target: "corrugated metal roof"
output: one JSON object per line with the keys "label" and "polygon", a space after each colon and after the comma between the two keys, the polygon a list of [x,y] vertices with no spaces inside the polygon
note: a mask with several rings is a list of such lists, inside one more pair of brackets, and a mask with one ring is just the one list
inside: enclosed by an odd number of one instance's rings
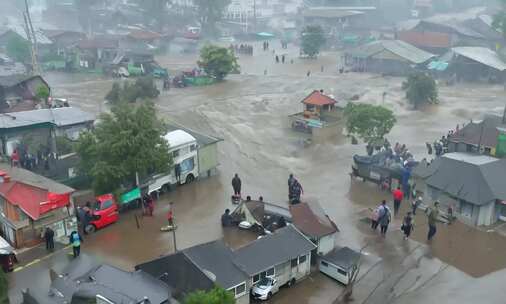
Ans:
{"label": "corrugated metal roof", "polygon": [[423,63],[427,61],[436,55],[429,53],[403,41],[399,40],[377,40],[379,41],[374,41],[361,46],[351,52],[358,56],[366,58],[375,56],[377,54],[386,50],[410,62],[417,64]]}
{"label": "corrugated metal roof", "polygon": [[[23,26],[14,24],[9,24],[11,25],[8,25],[6,30],[1,34],[3,34],[9,31],[9,30],[15,33],[24,39],[28,41],[29,40],[27,37],[26,32]],[[35,35],[37,40],[37,44],[49,45],[53,43],[40,29],[35,29]]]}
{"label": "corrugated metal roof", "polygon": [[83,111],[77,108],[69,107],[61,107],[63,108],[43,109],[10,113],[8,114],[0,114],[0,129],[7,129],[27,126],[48,123],[54,124],[59,127],[95,121],[94,115]]}
{"label": "corrugated metal roof", "polygon": [[506,70],[506,64],[499,56],[496,52],[487,48],[481,47],[456,47],[451,50],[457,54],[465,57],[493,68],[497,70],[502,71]]}

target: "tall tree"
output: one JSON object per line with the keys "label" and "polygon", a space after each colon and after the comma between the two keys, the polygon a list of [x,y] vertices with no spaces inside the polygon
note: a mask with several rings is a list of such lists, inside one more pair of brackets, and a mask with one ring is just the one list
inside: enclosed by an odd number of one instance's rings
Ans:
{"label": "tall tree", "polygon": [[396,122],[396,118],[394,117],[393,112],[385,107],[362,103],[348,103],[344,112],[346,120],[346,125],[347,131],[351,134],[357,135],[367,143],[372,144],[380,142],[382,143],[385,135],[388,134]]}
{"label": "tall tree", "polygon": [[310,57],[314,57],[318,55],[322,46],[325,44],[326,40],[324,32],[322,27],[318,25],[307,25],[303,30],[301,34],[301,46],[302,52]]}
{"label": "tall tree", "polygon": [[185,304],[235,304],[234,295],[230,292],[220,287],[214,287],[213,289],[207,292],[203,291],[198,291],[191,293],[187,296],[185,298],[183,302]]}
{"label": "tall tree", "polygon": [[147,102],[135,108],[128,105],[122,104],[112,108],[111,114],[102,114],[99,122],[93,130],[81,134],[76,149],[80,158],[79,174],[90,176],[93,180],[93,187],[97,193],[103,193],[115,191],[123,184],[134,184],[136,173],[142,176],[151,173],[164,172],[170,167],[172,160],[168,152],[168,144],[163,137],[167,130],[166,125],[156,117],[156,111],[153,103]]}
{"label": "tall tree", "polygon": [[438,92],[436,83],[434,79],[429,75],[423,72],[416,72],[408,76],[407,81],[403,83],[403,88],[406,89],[406,97],[409,102],[413,104],[415,109],[420,105],[424,103],[437,103],[438,99]]}
{"label": "tall tree", "polygon": [[198,16],[202,30],[202,35],[212,37],[217,37],[219,33],[216,25],[222,18],[225,8],[230,4],[231,0],[193,0],[194,4],[197,8]]}
{"label": "tall tree", "polygon": [[227,48],[211,45],[207,45],[201,49],[200,58],[198,62],[199,67],[203,68],[206,73],[210,76],[215,78],[218,80],[223,80],[230,72],[238,70],[239,68],[237,60],[232,51]]}

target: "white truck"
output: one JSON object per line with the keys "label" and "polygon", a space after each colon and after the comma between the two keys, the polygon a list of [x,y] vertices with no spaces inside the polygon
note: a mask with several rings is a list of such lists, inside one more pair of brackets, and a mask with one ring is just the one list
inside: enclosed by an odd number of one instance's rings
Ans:
{"label": "white truck", "polygon": [[180,184],[188,184],[194,181],[199,176],[198,147],[197,140],[190,134],[182,130],[176,130],[166,134],[164,137],[167,141],[169,145],[169,153],[171,153],[173,160],[173,165],[168,173],[164,173],[153,176],[147,186],[147,191],[149,194],[162,191],[164,192],[169,190],[173,185]]}

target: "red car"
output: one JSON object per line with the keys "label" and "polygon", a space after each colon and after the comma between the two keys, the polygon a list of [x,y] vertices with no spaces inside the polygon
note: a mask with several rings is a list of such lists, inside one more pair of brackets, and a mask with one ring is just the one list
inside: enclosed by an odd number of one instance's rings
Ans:
{"label": "red car", "polygon": [[106,194],[96,197],[96,203],[93,209],[91,210],[92,214],[91,219],[85,228],[87,233],[91,233],[110,224],[117,222],[119,218],[119,209],[117,204],[112,194]]}

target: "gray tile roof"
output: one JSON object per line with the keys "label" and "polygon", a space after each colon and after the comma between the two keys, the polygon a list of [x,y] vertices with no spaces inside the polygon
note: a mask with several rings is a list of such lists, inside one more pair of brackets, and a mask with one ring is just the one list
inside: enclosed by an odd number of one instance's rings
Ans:
{"label": "gray tile roof", "polygon": [[488,156],[456,152],[454,153],[448,153],[434,160],[428,168],[429,172],[426,181],[427,185],[445,192],[457,198],[476,205],[483,205],[497,199],[502,200],[506,200],[506,159],[499,159]]}
{"label": "gray tile roof", "polygon": [[215,282],[220,286],[226,289],[233,287],[248,280],[248,276],[237,267],[233,262],[233,251],[221,240],[214,241],[194,246],[187,249],[183,250],[184,254],[203,271],[203,272],[216,277]]}
{"label": "gray tile roof", "polygon": [[69,126],[82,123],[91,122],[95,121],[95,116],[89,113],[83,111],[77,108],[69,107],[61,107],[63,108],[44,109],[16,112],[5,114],[0,114],[0,129],[7,129],[27,126],[48,123],[54,124],[59,127]]}
{"label": "gray tile roof", "polygon": [[464,128],[462,128],[456,133],[449,138],[450,141],[458,143],[461,142],[477,146],[480,144],[486,147],[495,147],[497,144],[497,138],[499,134],[499,129],[506,128],[506,124],[503,124],[502,120],[502,116],[492,115],[486,115],[482,121],[468,123]]}
{"label": "gray tile roof", "polygon": [[355,56],[366,58],[373,57],[385,51],[385,50],[390,52],[403,59],[415,64],[423,63],[427,61],[436,55],[429,53],[403,41],[399,40],[377,40],[358,47],[349,52]]}
{"label": "gray tile roof", "polygon": [[288,261],[301,255],[307,254],[317,247],[292,225],[288,226],[277,230],[276,232],[256,240],[245,246],[238,249],[234,252],[234,262],[244,271],[251,276],[255,275],[272,267]]}

